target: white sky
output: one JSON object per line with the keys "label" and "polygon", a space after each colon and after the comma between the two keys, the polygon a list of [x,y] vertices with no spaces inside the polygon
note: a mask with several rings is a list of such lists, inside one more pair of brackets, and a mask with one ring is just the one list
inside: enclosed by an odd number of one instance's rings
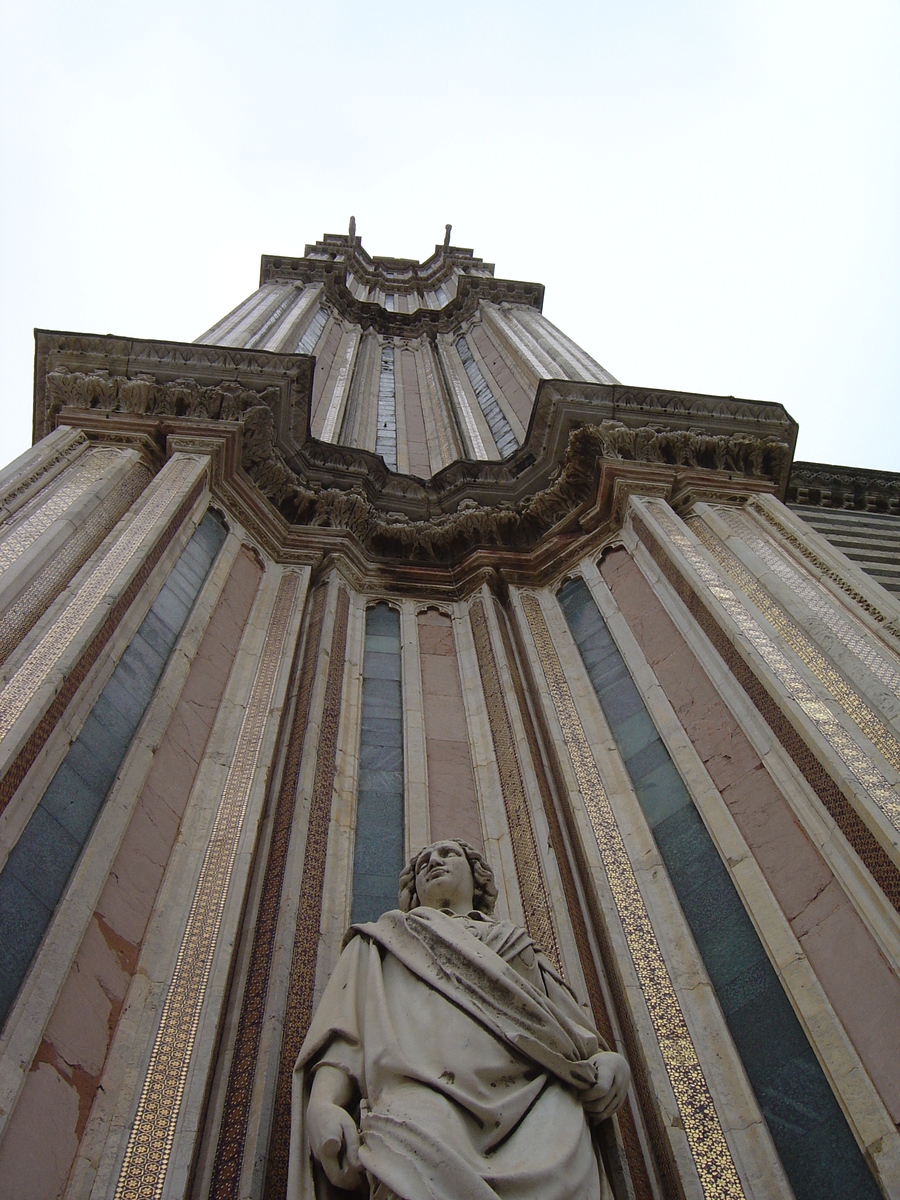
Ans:
{"label": "white sky", "polygon": [[900,8],[895,0],[621,0],[617,3],[398,2],[112,3],[4,2],[0,62],[2,209],[0,228],[3,462],[30,445],[34,326],[191,341],[256,287],[260,253],[297,254],[326,231],[344,232],[352,212],[369,253],[425,258],[452,221],[454,242],[497,264],[497,275],[545,283],[545,313],[624,382],[780,401],[801,424],[797,458],[900,471]]}

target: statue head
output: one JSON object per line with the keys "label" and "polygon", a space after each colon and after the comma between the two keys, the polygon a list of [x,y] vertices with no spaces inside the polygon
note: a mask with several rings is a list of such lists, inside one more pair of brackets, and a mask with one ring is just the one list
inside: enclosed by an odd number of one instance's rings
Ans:
{"label": "statue head", "polygon": [[417,868],[423,865],[426,857],[433,851],[443,848],[458,847],[468,866],[472,883],[472,908],[487,915],[492,915],[498,894],[492,869],[481,853],[462,839],[447,839],[425,847],[412,856],[399,878],[398,908],[407,913],[422,903],[416,889]]}

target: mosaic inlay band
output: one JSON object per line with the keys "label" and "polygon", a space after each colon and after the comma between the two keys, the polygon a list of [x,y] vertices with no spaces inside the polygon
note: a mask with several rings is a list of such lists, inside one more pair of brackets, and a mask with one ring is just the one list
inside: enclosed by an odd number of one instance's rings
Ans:
{"label": "mosaic inlay band", "polygon": [[101,479],[110,466],[120,460],[119,452],[111,450],[90,450],[84,456],[48,498],[6,536],[0,544],[0,575],[11,567],[42,534],[97,482]]}
{"label": "mosaic inlay band", "polygon": [[76,530],[42,570],[0,618],[0,663],[4,662],[57,597],[118,521],[136,500],[149,482],[149,473],[141,466],[133,469]]}
{"label": "mosaic inlay band", "polygon": [[788,720],[772,693],[737,650],[722,624],[640,516],[636,512],[632,518],[635,531],[664,575],[766,722],[892,905],[900,912],[900,871],[806,741]]}
{"label": "mosaic inlay band", "polygon": [[[547,777],[546,752],[542,750],[528,704],[524,683],[517,662],[507,621],[499,621],[501,636],[539,787],[571,925],[596,1027],[610,1047],[614,1049],[616,1040],[596,965],[582,905],[563,835],[562,827]],[[607,978],[621,1026],[626,1055],[631,1065],[635,1091],[639,1094],[646,1121],[651,1128],[660,1173],[666,1176],[671,1194],[676,1194],[675,1173],[666,1153],[668,1146],[657,1119],[657,1110],[652,1098],[618,973],[610,967],[611,952],[606,942],[606,928],[594,905],[590,915],[607,971]],[[630,1094],[626,1103],[617,1115],[636,1200],[652,1200],[653,1195],[634,1114],[635,1096]],[[578,861],[582,879],[589,878],[584,861]],[[576,856],[580,847],[575,837],[571,842]]]}
{"label": "mosaic inlay band", "polygon": [[510,718],[503,696],[503,689],[492,644],[484,605],[480,600],[471,605],[470,620],[494,748],[521,899],[528,933],[562,972],[562,963],[558,941],[552,918],[550,899],[541,864]]}
{"label": "mosaic inlay band", "polygon": [[179,490],[197,470],[197,459],[185,458],[171,461],[166,479],[160,479],[159,484],[141,511],[122,533],[89,577],[84,582],[59,618],[45,634],[0,693],[0,739],[6,736],[96,608],[107,596],[117,577],[134,558],[147,535],[162,517]]}
{"label": "mosaic inlay band", "polygon": [[323,623],[325,588],[319,588],[313,595],[299,675],[299,690],[281,779],[242,1003],[210,1186],[210,1195],[220,1200],[236,1196],[240,1180],[261,1036],[265,1015],[270,973],[295,806],[302,748],[306,730]]}
{"label": "mosaic inlay band", "polygon": [[[861,622],[842,611],[822,589],[815,587],[805,575],[801,575],[769,542],[758,536],[752,523],[740,511],[721,505],[714,511],[745,543],[806,605],[872,673],[886,687],[900,698],[900,668],[896,659],[889,659],[865,636],[867,632]],[[690,527],[696,531],[693,521],[688,521]]]}
{"label": "mosaic inlay band", "polygon": [[155,1040],[115,1193],[116,1200],[156,1200],[162,1193],[181,1102],[251,788],[256,772],[266,723],[269,716],[291,616],[300,583],[300,576],[288,571],[281,577],[267,632],[202,866]]}
{"label": "mosaic inlay band", "polygon": [[895,770],[900,771],[900,742],[858,692],[836,669],[781,605],[772,598],[737,558],[701,520],[690,517],[686,524],[779,634],[805,664]]}
{"label": "mosaic inlay band", "polygon": [[745,1195],[690,1034],[620,832],[539,603],[533,595],[522,594],[522,603],[562,731],[627,943],[659,1043],[661,1054],[680,1112],[687,1140],[705,1196],[712,1200],[737,1200]]}
{"label": "mosaic inlay band", "polygon": [[[891,784],[868,755],[857,744],[786,656],[765,632],[713,566],[697,549],[675,519],[662,505],[652,504],[653,514],[678,549],[788,692],[814,724],[822,736],[852,772],[869,796],[896,828],[900,831],[900,798]],[[797,642],[792,648],[802,657],[812,659],[814,651],[823,664],[809,664],[813,670],[830,666],[814,647],[803,647],[786,617],[777,627],[788,643]],[[748,585],[755,584],[768,608],[775,608],[748,573]],[[843,687],[850,692],[844,681],[834,672]],[[863,707],[861,700],[854,708]]]}
{"label": "mosaic inlay band", "polygon": [[8,491],[0,493],[0,524],[13,518],[5,509],[25,492],[33,488],[43,477],[64,463],[73,461],[82,454],[89,443],[84,433],[80,431],[67,445],[56,453],[42,459],[23,480],[21,476],[11,481]]}
{"label": "mosaic inlay band", "polygon": [[840,588],[844,593],[877,622],[883,626],[883,632],[890,636],[896,643],[900,643],[900,631],[893,620],[889,622],[887,615],[825,561],[780,521],[764,505],[752,500],[749,507],[754,514],[767,522],[788,545]]}
{"label": "mosaic inlay band", "polygon": [[290,971],[269,1150],[265,1192],[266,1200],[283,1200],[287,1186],[290,1139],[290,1100],[293,1068],[311,1019],[320,933],[328,838],[335,778],[342,689],[349,613],[349,595],[342,587],[338,592],[325,692],[324,707],[316,752],[316,765],[307,831],[295,937]]}

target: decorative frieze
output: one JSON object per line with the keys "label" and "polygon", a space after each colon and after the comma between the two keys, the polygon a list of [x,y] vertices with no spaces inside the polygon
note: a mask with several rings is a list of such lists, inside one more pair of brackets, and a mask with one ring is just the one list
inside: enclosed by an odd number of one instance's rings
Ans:
{"label": "decorative frieze", "polygon": [[792,464],[786,500],[792,505],[813,506],[833,509],[880,513],[900,514],[900,473],[887,472],[798,461]]}

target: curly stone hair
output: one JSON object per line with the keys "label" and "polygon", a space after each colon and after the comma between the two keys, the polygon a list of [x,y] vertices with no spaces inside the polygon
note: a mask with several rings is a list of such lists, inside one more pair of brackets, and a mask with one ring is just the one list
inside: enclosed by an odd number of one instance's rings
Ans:
{"label": "curly stone hair", "polygon": [[[462,839],[455,838],[449,839],[460,846],[469,864],[473,879],[473,908],[489,916],[493,913],[498,894],[492,869],[481,853]],[[416,890],[415,881],[416,866],[421,854],[431,847],[427,846],[413,855],[399,877],[398,907],[404,912],[409,912],[420,904]]]}

